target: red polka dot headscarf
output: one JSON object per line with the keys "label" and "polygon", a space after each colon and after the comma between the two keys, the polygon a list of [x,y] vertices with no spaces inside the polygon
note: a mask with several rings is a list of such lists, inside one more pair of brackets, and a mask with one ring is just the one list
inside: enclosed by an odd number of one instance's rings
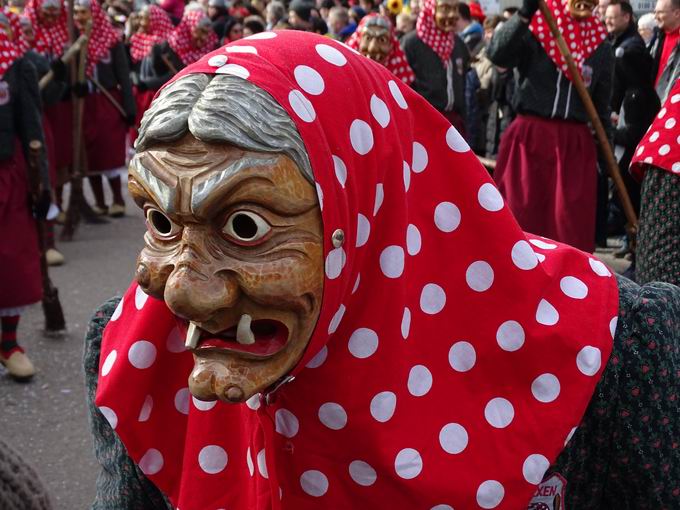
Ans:
{"label": "red polka dot headscarf", "polygon": [[680,79],[675,84],[658,114],[644,137],[638,145],[631,163],[631,171],[635,177],[641,180],[647,165],[652,165],[672,173],[680,175],[680,131],[678,127],[680,123]]}
{"label": "red polka dot headscarf", "polygon": [[454,34],[445,31],[436,26],[435,19],[436,0],[424,0],[416,22],[416,31],[418,37],[439,56],[445,66],[449,65],[451,54],[454,48],[455,42]]}
{"label": "red polka dot headscarf", "polygon": [[190,9],[185,11],[184,15],[181,21],[169,37],[168,41],[171,48],[185,65],[189,65],[195,62],[207,53],[213,50],[218,45],[218,39],[215,33],[211,29],[209,35],[201,46],[197,47],[193,44],[192,37],[192,32],[196,26],[209,20],[206,13],[201,9]]}
{"label": "red polka dot headscarf", "polygon": [[174,28],[171,20],[168,14],[160,7],[156,5],[150,5],[148,8],[149,22],[149,28],[148,32],[138,32],[132,35],[130,39],[130,52],[131,58],[134,63],[138,62],[145,58],[151,51],[154,45],[162,42],[166,40],[172,32]]}
{"label": "red polka dot headscarf", "polygon": [[[113,315],[103,337],[97,404],[143,472],[182,510],[339,509],[351,508],[394,509],[525,509],[541,478],[581,419],[612,348],[618,305],[616,280],[602,262],[571,247],[522,232],[493,183],[460,134],[421,97],[378,64],[327,38],[297,30],[256,34],[216,50],[180,73],[234,74],[263,88],[290,114],[308,150],[323,217],[325,269],[323,306],[311,341],[290,382],[243,404],[204,403],[190,397],[186,382],[194,362],[184,347],[173,316],[164,302],[148,297],[133,283]],[[344,245],[335,248],[330,238],[340,228],[345,234]]]}
{"label": "red polka dot headscarf", "polygon": [[[594,16],[581,20],[574,19],[568,12],[568,0],[547,0],[547,5],[552,12],[555,21],[569,49],[575,63],[582,75],[584,74],[583,65],[585,61],[607,37],[607,33],[604,24]],[[528,27],[555,65],[568,79],[572,79],[568,70],[567,64],[559,50],[557,43],[542,13],[537,11]]]}
{"label": "red polka dot headscarf", "polygon": [[[3,80],[5,74],[16,60],[20,59],[25,51],[20,41],[25,41],[22,36],[16,41],[10,40],[7,30],[3,28],[0,32],[0,80]],[[3,8],[0,12],[0,25],[5,25],[13,32],[11,16],[17,16]],[[3,90],[3,97],[8,97],[6,91],[6,86]],[[21,34],[21,30],[17,33]]]}
{"label": "red polka dot headscarf", "polygon": [[358,27],[352,35],[347,41],[347,45],[351,48],[358,51],[361,43],[361,36],[363,29],[372,18],[381,17],[389,27],[392,50],[385,63],[385,67],[403,82],[409,85],[415,80],[415,76],[410,66],[395,34],[393,26],[388,17],[373,13],[363,17]]}
{"label": "red polka dot headscarf", "polygon": [[24,13],[29,19],[35,31],[34,47],[37,52],[55,58],[60,57],[69,41],[67,25],[67,14],[64,0],[50,0],[50,3],[58,5],[60,12],[59,16],[55,24],[50,26],[45,25],[41,20],[41,16],[40,12],[46,2],[43,0],[28,0]]}
{"label": "red polka dot headscarf", "polygon": [[121,35],[113,26],[101,6],[98,0],[76,0],[78,4],[82,5],[90,9],[92,17],[92,24],[90,36],[87,47],[87,61],[86,72],[87,76],[93,76],[96,66],[100,61],[110,59],[110,49],[121,40]]}

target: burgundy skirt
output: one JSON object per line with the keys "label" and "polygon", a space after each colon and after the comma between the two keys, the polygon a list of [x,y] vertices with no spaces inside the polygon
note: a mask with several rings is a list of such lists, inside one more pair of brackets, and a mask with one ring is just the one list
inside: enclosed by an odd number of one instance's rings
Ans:
{"label": "burgundy skirt", "polygon": [[12,159],[0,161],[0,240],[0,309],[19,307],[37,302],[42,299],[42,283],[36,226],[28,205],[28,179],[21,144],[17,141]]}
{"label": "burgundy skirt", "polygon": [[[126,159],[126,147],[125,143],[127,131],[126,123],[120,113],[102,93],[93,93],[85,97],[83,125],[83,131],[86,150],[88,173],[97,173],[124,167]],[[117,90],[108,90],[114,98],[120,103],[122,94]]]}
{"label": "burgundy skirt", "polygon": [[54,164],[57,170],[57,176],[56,185],[60,186],[67,182],[69,177],[67,168],[70,167],[73,161],[73,125],[72,120],[73,114],[72,109],[74,104],[70,101],[60,101],[57,103],[46,107],[45,114],[48,120],[53,140],[52,145],[52,149],[49,149],[50,140],[47,140],[48,150],[53,150]]}
{"label": "burgundy skirt", "polygon": [[135,87],[133,89],[136,106],[136,112],[135,125],[129,129],[130,144],[133,145],[138,135],[138,130],[143,116],[145,112],[150,106],[157,91],[155,90],[148,90],[141,92]]}
{"label": "burgundy skirt", "polygon": [[502,135],[494,177],[499,189],[523,230],[568,244],[589,253],[594,251],[597,171],[596,162],[596,147],[588,126],[581,123],[519,115]]}

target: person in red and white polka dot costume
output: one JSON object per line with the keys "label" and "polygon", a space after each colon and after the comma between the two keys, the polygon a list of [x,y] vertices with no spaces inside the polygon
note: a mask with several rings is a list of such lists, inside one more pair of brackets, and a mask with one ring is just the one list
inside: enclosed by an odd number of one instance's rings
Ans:
{"label": "person in red and white polka dot costume", "polygon": [[[548,469],[577,428],[610,355],[618,321],[618,281],[601,261],[566,245],[522,232],[488,175],[456,129],[424,100],[383,68],[339,43],[307,32],[285,31],[260,33],[216,50],[181,72],[155,99],[141,127],[133,178],[146,189],[146,207],[167,218],[165,247],[177,253],[171,274],[154,281],[144,269],[119,302],[96,317],[85,355],[97,445],[114,435],[123,442],[115,457],[98,452],[105,463],[100,494],[120,501],[143,489],[149,480],[177,509],[241,510],[347,508],[448,510],[452,509],[525,509]],[[276,383],[256,392],[245,389],[238,404],[228,390],[211,401],[186,387],[195,359],[182,345],[187,321],[202,322],[261,302],[275,311],[285,305],[260,293],[265,281],[279,274],[282,286],[295,284],[287,277],[305,258],[276,270],[264,270],[270,262],[289,255],[273,220],[271,237],[257,235],[245,248],[229,219],[238,210],[261,211],[256,233],[285,201],[291,186],[275,186],[267,197],[250,197],[247,185],[228,188],[236,166],[220,166],[198,183],[195,160],[221,144],[247,151],[240,172],[249,176],[270,154],[284,154],[294,162],[314,195],[323,226],[318,266],[324,297],[304,354]],[[227,191],[220,212],[177,214],[179,187],[167,172],[173,153],[190,138],[194,155],[182,185],[191,188],[192,211],[198,211],[208,189]],[[215,286],[178,310],[177,293],[211,284]],[[192,239],[198,231],[222,238],[208,251],[200,251]],[[156,250],[161,223],[149,218],[146,255]],[[194,314],[200,301],[215,308],[202,318]],[[131,459],[140,473],[120,473]],[[99,508],[134,508],[115,502]],[[250,123],[239,124],[240,115],[249,115]],[[222,301],[219,289],[232,289]],[[146,161],[165,161],[162,169]]]}
{"label": "person in red and white polka dot costume", "polygon": [[669,96],[637,148],[631,164],[631,171],[636,178],[642,182],[641,208],[638,241],[636,278],[642,283],[654,281],[665,281],[680,286],[680,214],[680,147],[680,80],[671,90]]}

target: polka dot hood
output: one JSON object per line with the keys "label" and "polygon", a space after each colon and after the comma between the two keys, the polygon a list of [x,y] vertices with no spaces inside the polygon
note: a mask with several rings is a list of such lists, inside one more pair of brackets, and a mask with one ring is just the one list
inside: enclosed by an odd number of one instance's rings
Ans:
{"label": "polka dot hood", "polygon": [[[578,21],[569,14],[567,0],[547,0],[547,5],[552,12],[555,21],[569,49],[575,63],[582,75],[584,74],[583,66],[585,61],[607,37],[607,33],[604,24],[594,16]],[[555,65],[568,79],[572,80],[565,60],[558,48],[557,42],[551,31],[542,13],[538,10],[532,19],[529,28]],[[585,76],[584,81],[588,82]]]}
{"label": "polka dot hood", "polygon": [[[165,303],[147,296],[133,283],[104,330],[97,403],[141,470],[182,510],[345,509],[524,509],[543,475],[581,419],[611,350],[618,305],[616,280],[602,262],[571,247],[523,233],[493,183],[460,134],[420,96],[378,64],[327,38],[299,31],[263,32],[217,49],[180,73],[232,74],[250,81],[271,94],[293,119],[309,152],[324,223],[325,280],[322,310],[310,343],[290,382],[241,404],[205,403],[191,398],[186,383],[194,362]],[[331,235],[339,228],[346,234],[343,246],[334,248]]]}
{"label": "polka dot hood", "polygon": [[680,131],[677,126],[680,121],[680,80],[677,80],[666,101],[638,146],[631,163],[631,171],[638,180],[642,180],[646,166],[651,165],[665,170],[674,174],[680,174]]}

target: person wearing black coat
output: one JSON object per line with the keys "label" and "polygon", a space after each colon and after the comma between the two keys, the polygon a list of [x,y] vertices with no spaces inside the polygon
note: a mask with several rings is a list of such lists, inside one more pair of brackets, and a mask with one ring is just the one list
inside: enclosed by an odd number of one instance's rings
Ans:
{"label": "person wearing black coat", "polygon": [[[613,141],[619,167],[626,170],[629,166],[635,149],[660,108],[659,100],[654,88],[652,68],[653,62],[651,55],[647,52],[644,41],[638,32],[633,17],[633,11],[630,4],[622,0],[613,0],[607,8],[605,16],[605,22],[615,57],[611,104],[614,128]],[[609,218],[610,228],[623,227],[625,219],[619,197],[615,194],[609,208]],[[639,213],[640,201],[640,185],[627,172],[623,172],[624,182],[637,213]]]}

